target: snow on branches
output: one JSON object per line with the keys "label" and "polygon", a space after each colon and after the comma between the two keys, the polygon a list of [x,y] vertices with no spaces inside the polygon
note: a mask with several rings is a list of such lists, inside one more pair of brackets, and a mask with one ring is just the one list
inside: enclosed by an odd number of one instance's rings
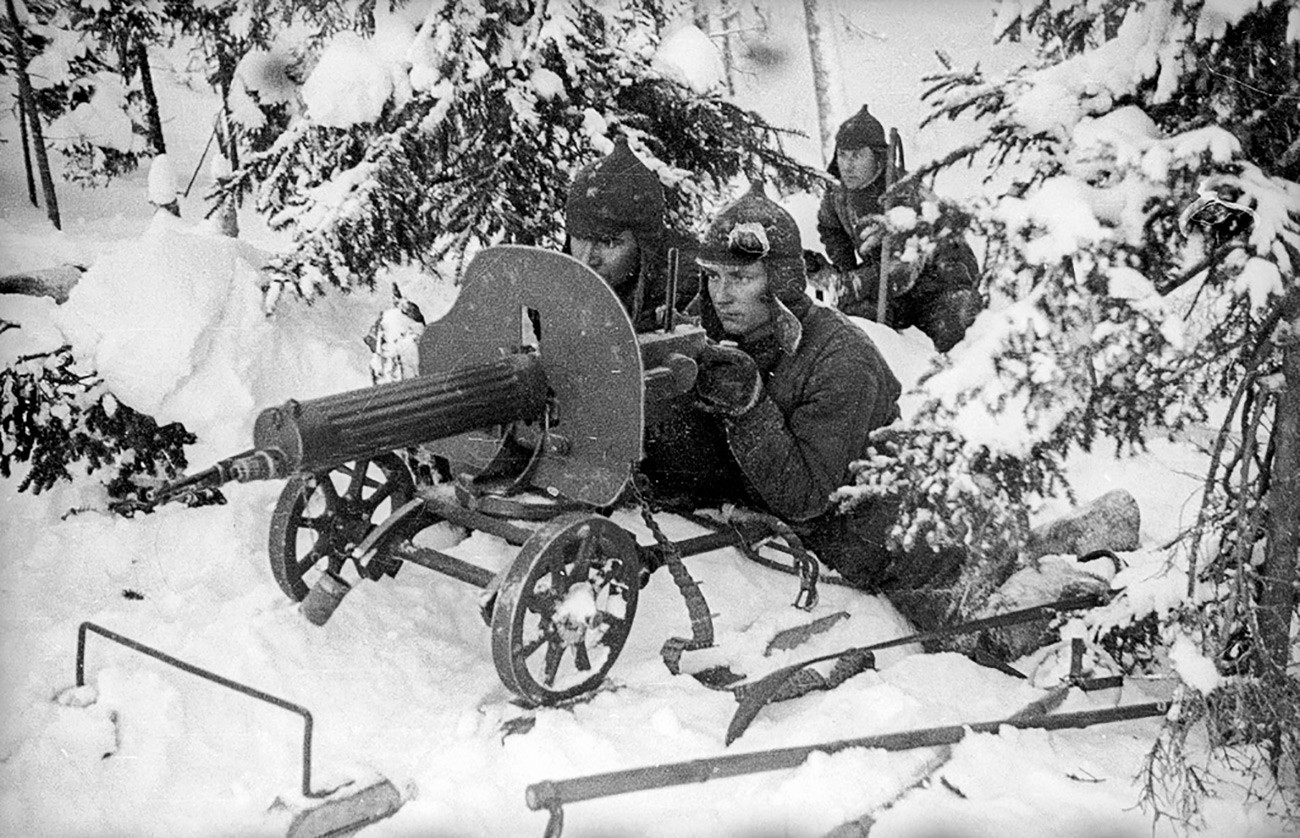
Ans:
{"label": "snow on branches", "polygon": [[18,463],[31,464],[17,489],[39,493],[61,480],[71,480],[73,464],[83,464],[86,474],[104,468],[102,476],[109,497],[119,501],[136,496],[140,488],[131,478],[138,476],[171,477],[187,466],[183,446],[196,440],[179,422],[160,427],[154,419],[118,402],[95,374],[79,371],[69,346],[63,346],[53,351],[20,357],[0,371],[0,404],[0,473],[9,478]]}
{"label": "snow on branches", "polygon": [[[1004,37],[1037,39],[1036,59],[997,80],[975,70],[939,75],[927,95],[936,118],[974,117],[977,138],[912,177],[964,161],[992,161],[1006,186],[967,205],[973,231],[986,242],[984,289],[990,304],[960,345],[922,383],[924,404],[908,425],[891,431],[858,475],[856,491],[891,492],[919,505],[896,534],[903,539],[923,537],[935,547],[979,541],[982,522],[1014,522],[1014,508],[1046,491],[1069,450],[1111,440],[1122,450],[1140,449],[1154,436],[1175,436],[1214,417],[1223,420],[1211,456],[1203,508],[1186,542],[1184,606],[1150,616],[1165,641],[1192,635],[1221,672],[1241,675],[1213,699],[1238,708],[1260,683],[1290,684],[1275,693],[1300,692],[1285,675],[1300,515],[1300,493],[1290,488],[1300,467],[1300,400],[1284,395],[1300,387],[1300,357],[1294,324],[1300,321],[1300,128],[1297,20],[1291,2],[1247,0],[1194,4],[1028,0],[1002,3],[998,25]],[[1293,697],[1249,718],[1220,715],[1219,722],[1254,741],[1271,738],[1273,767],[1297,760]],[[1047,465],[994,475],[1009,484],[975,492],[982,469],[1004,457]],[[949,428],[953,437],[937,445],[935,427]],[[1197,555],[1208,546],[1210,559],[1198,566]]]}
{"label": "snow on branches", "polygon": [[[269,150],[252,156],[221,188],[227,194],[253,188],[258,208],[274,226],[291,232],[294,245],[273,267],[284,282],[310,297],[326,286],[370,286],[381,266],[414,262],[432,266],[450,256],[463,258],[470,248],[502,242],[557,245],[562,241],[562,213],[571,171],[611,148],[613,135],[621,133],[665,184],[670,220],[685,230],[740,172],[763,172],[781,185],[808,186],[817,174],[780,151],[780,132],[752,113],[666,77],[654,62],[662,10],[653,0],[595,4],[579,1],[544,4],[534,15],[493,13],[465,4],[440,4],[406,36],[403,54],[391,49],[402,40],[390,31],[384,52],[350,33],[341,47],[327,49],[303,90],[312,92],[308,110]],[[367,55],[367,73],[339,74],[330,57],[335,49]]]}
{"label": "snow on branches", "polygon": [[[1167,75],[1193,58],[1172,53],[1195,21],[1175,20],[1167,8],[1139,7],[1095,20],[1095,51],[1047,50],[1039,68],[1024,68],[995,83],[975,73],[951,73],[932,95],[938,117],[972,109],[986,120],[984,140],[967,148],[1015,162],[1005,194],[984,197],[968,206],[973,231],[987,242],[984,289],[992,304],[948,361],[924,382],[928,402],[915,421],[924,428],[948,422],[969,444],[986,445],[990,455],[1025,455],[1030,445],[1063,453],[1076,444],[1087,448],[1104,436],[1124,448],[1141,447],[1152,434],[1173,434],[1205,419],[1212,400],[1227,397],[1247,379],[1277,368],[1277,353],[1252,365],[1242,362],[1273,339],[1279,303],[1295,289],[1295,260],[1300,252],[1300,189],[1242,158],[1242,144],[1227,129],[1207,124],[1181,131],[1188,119],[1174,119],[1158,105],[1178,98],[1179,84],[1194,84],[1196,75]],[[1256,222],[1250,233],[1221,241],[1201,230],[1180,231],[1177,217],[1210,177],[1231,183],[1238,198],[1252,207]],[[1045,3],[1020,12],[1023,26],[1045,26]],[[1119,43],[1135,49],[1121,69],[1096,56],[1114,53]],[[1054,115],[1052,125],[1028,117],[1030,104]]]}

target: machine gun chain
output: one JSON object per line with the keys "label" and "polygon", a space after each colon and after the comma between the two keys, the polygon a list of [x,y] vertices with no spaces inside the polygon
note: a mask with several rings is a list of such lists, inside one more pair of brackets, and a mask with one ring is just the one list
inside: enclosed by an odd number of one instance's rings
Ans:
{"label": "machine gun chain", "polygon": [[713,645],[714,637],[711,611],[705,598],[698,585],[685,566],[679,549],[664,533],[654,518],[650,501],[647,497],[650,488],[649,479],[639,472],[634,472],[633,478],[628,484],[633,498],[638,504],[642,518],[654,537],[660,553],[685,602],[691,622],[692,638],[672,637],[668,638],[661,649],[661,656],[667,669],[674,675],[680,674],[680,658],[684,651],[706,648]]}
{"label": "machine gun chain", "polygon": [[771,514],[737,507],[727,509],[725,517],[738,534],[737,545],[748,559],[766,564],[753,544],[754,539],[744,537],[746,525],[758,525],[785,541],[794,562],[793,570],[799,577],[800,587],[793,603],[794,607],[807,611],[814,609],[820,599],[817,587],[820,574],[819,563],[815,555],[806,549],[798,535],[783,521]]}

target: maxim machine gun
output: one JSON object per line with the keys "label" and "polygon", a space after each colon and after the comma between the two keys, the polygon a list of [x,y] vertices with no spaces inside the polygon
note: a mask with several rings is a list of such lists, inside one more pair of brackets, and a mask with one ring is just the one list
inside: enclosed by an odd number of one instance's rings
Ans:
{"label": "maxim machine gun", "polygon": [[[351,586],[343,574],[350,565],[364,581],[394,575],[404,562],[420,565],[486,590],[482,615],[491,627],[493,660],[504,685],[530,703],[553,703],[597,688],[621,651],[635,614],[644,561],[655,548],[639,547],[631,534],[597,512],[621,496],[641,459],[645,419],[694,387],[697,354],[706,341],[701,328],[666,321],[661,332],[637,336],[617,297],[594,272],[569,256],[529,247],[501,246],[483,250],[468,267],[460,296],[447,315],[426,329],[419,345],[419,377],[267,409],[255,420],[254,449],[162,486],[151,497],[157,503],[230,481],[288,479],[271,520],[269,546],[271,568],[278,584],[312,622],[323,625]],[[414,541],[421,530],[443,521],[496,535],[521,549],[513,562],[499,574]],[[680,543],[688,555],[736,542],[737,534],[723,531]],[[456,480],[438,483],[427,466],[434,456],[449,464]]]}

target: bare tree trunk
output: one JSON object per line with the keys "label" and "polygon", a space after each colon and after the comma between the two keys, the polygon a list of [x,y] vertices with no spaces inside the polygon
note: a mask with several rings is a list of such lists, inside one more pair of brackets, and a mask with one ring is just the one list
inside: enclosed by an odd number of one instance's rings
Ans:
{"label": "bare tree trunk", "polygon": [[[707,0],[693,0],[693,21],[698,28],[711,38],[721,37],[720,53],[723,61],[724,78],[728,95],[734,95],[734,59],[732,31],[739,18],[739,13],[735,6],[735,0],[718,0],[718,12],[716,16],[710,15],[707,9]],[[720,32],[715,32],[713,25],[715,20]]]}
{"label": "bare tree trunk", "polygon": [[[217,129],[218,147],[233,169],[236,164],[236,151],[230,116],[223,97],[223,105]],[[219,227],[223,235],[234,238],[239,236],[238,214],[238,203],[234,195],[222,199],[221,205],[217,211]]]}
{"label": "bare tree trunk", "polygon": [[722,53],[725,81],[728,95],[734,95],[735,91],[734,80],[734,60],[733,37],[730,33],[736,26],[739,19],[739,13],[734,4],[735,0],[721,0],[719,18],[724,30]]}
{"label": "bare tree trunk", "polygon": [[1300,291],[1293,288],[1284,304],[1283,321],[1291,324],[1291,339],[1283,348],[1283,387],[1276,406],[1274,431],[1277,447],[1271,472],[1272,480],[1268,496],[1269,529],[1259,606],[1260,641],[1259,660],[1261,675],[1284,678],[1289,661],[1291,620],[1296,603],[1297,562],[1300,558],[1300,339]]}
{"label": "bare tree trunk", "polygon": [[821,26],[818,14],[818,0],[803,0],[806,27],[818,115],[818,121],[822,152],[824,161],[830,153],[834,129],[827,59]]}
{"label": "bare tree trunk", "polygon": [[221,124],[222,130],[219,139],[223,154],[229,162],[232,169],[238,169],[239,161],[236,138],[228,102],[230,89],[228,83],[222,82],[221,87],[222,104],[221,109]]}
{"label": "bare tree trunk", "polygon": [[60,214],[38,112],[27,69],[27,61],[22,29],[13,0],[6,0],[7,11],[13,34],[13,46],[19,90],[30,124],[31,136],[41,178],[47,209],[47,215],[56,229],[61,229]]}
{"label": "bare tree trunk", "polygon": [[142,40],[137,42],[135,49],[135,59],[139,69],[142,88],[146,103],[146,117],[148,122],[149,140],[152,147],[152,152],[155,156],[166,153],[166,149],[157,98],[152,78],[148,55],[147,45]]}
{"label": "bare tree trunk", "polygon": [[27,121],[26,107],[20,95],[18,100],[20,121],[20,134],[27,188],[30,202],[35,207],[39,206],[36,190],[34,174],[32,164]]}

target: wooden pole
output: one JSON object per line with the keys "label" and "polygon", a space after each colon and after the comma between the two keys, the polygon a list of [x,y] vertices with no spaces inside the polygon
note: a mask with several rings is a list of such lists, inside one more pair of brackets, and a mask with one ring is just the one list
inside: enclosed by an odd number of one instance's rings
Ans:
{"label": "wooden pole", "polygon": [[[878,282],[877,311],[876,323],[886,324],[889,291],[888,287],[891,264],[889,249],[888,236],[885,236],[881,244],[880,273]],[[901,172],[902,151],[901,138],[896,128],[890,128],[885,174],[885,195],[893,187]]]}
{"label": "wooden pole", "polygon": [[554,809],[564,804],[632,792],[797,767],[802,764],[814,753],[834,753],[851,748],[878,749],[892,751],[941,746],[961,741],[968,732],[995,733],[1004,726],[1050,730],[1087,727],[1091,725],[1163,715],[1170,708],[1166,701],[1047,715],[1022,712],[1005,719],[968,724],[961,724],[882,734],[810,745],[735,754],[631,769],[556,781],[543,781],[526,787],[526,804],[533,810]]}

